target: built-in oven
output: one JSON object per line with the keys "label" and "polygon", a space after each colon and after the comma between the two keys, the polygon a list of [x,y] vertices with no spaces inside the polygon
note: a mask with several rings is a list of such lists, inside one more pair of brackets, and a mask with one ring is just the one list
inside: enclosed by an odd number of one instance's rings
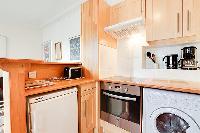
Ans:
{"label": "built-in oven", "polygon": [[132,133],[140,133],[141,129],[140,127],[141,119],[140,111],[141,107],[141,88],[136,86],[126,85],[128,84],[122,84],[107,82],[101,82],[101,119]]}

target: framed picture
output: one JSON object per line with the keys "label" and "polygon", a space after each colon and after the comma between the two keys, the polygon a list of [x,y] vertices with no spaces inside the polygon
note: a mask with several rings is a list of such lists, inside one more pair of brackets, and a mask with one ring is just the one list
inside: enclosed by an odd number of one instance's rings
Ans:
{"label": "framed picture", "polygon": [[80,59],[80,36],[77,36],[70,39],[70,60],[73,61],[79,61]]}
{"label": "framed picture", "polygon": [[59,43],[55,43],[55,59],[57,60],[61,60],[62,58],[62,46],[61,42],[57,42]]}
{"label": "framed picture", "polygon": [[44,42],[43,45],[43,60],[47,62],[51,62],[51,51],[52,53],[51,49],[52,43],[51,41],[46,41],[48,42]]}

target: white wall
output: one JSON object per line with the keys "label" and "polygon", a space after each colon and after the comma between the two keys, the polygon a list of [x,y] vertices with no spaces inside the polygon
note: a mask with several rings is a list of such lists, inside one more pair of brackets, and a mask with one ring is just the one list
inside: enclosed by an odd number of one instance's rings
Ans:
{"label": "white wall", "polygon": [[[197,47],[197,53],[198,53],[196,57],[196,59],[200,64],[200,45],[199,45],[200,43],[185,43],[187,44],[176,45],[170,46],[154,47],[148,47],[144,49],[147,52],[151,52],[151,53],[156,55],[156,61],[159,65],[159,69],[166,69],[166,65],[164,61],[163,62],[163,58],[167,55],[176,54],[178,54],[178,60],[180,59],[182,55],[181,54],[181,48],[182,50],[184,46],[185,47],[193,46]],[[148,67],[148,63],[146,63],[146,67],[149,68],[150,68],[152,67]],[[148,58],[147,56],[146,60]]]}
{"label": "white wall", "polygon": [[41,59],[42,55],[41,48],[42,36],[39,28],[32,27],[20,25],[6,24],[0,23],[0,34],[7,36],[7,58],[24,58],[37,59]]}
{"label": "white wall", "polygon": [[7,56],[7,37],[6,37],[2,35],[0,35],[0,58],[6,58]]}
{"label": "white wall", "polygon": [[[43,27],[42,31],[43,35],[43,42],[51,40],[53,44],[57,42],[62,42],[62,54],[63,59],[59,61],[61,62],[65,61],[69,62],[70,60],[70,47],[69,38],[79,35],[80,35],[81,31],[81,15],[80,6],[76,6],[68,12],[63,16],[51,23]],[[52,59],[53,57],[52,61],[56,61],[55,58],[54,44],[52,47]]]}
{"label": "white wall", "polygon": [[[130,38],[128,39],[118,40],[118,60],[118,68],[125,69],[127,70],[122,70],[118,69],[118,71],[124,71],[121,73],[117,73],[117,76],[128,76],[132,77],[145,78],[162,79],[169,80],[174,80],[193,81],[198,81],[199,83],[200,75],[200,70],[177,70],[157,69],[144,69],[144,60],[146,56],[146,54],[145,50],[143,46],[147,46],[148,45],[145,41],[145,34],[144,32],[140,32],[142,33],[138,36],[139,35],[134,36],[134,35]],[[165,53],[166,48],[163,48],[163,50],[158,50],[160,51],[164,52],[160,54],[164,55],[169,53]],[[130,59],[132,59],[132,67],[130,64]],[[129,48],[129,51],[132,52],[128,54],[127,48]],[[127,66],[131,66],[130,70],[129,68],[128,70]],[[179,46],[174,46],[177,47],[182,47],[181,45]],[[130,75],[129,73],[131,73],[131,76]],[[123,64],[120,63],[124,62],[123,63]],[[200,54],[199,52],[198,55]]]}
{"label": "white wall", "polygon": [[115,76],[115,74],[117,70],[116,71],[117,67],[117,49],[116,49],[109,47],[108,47],[104,45],[99,45],[99,77],[101,78],[105,78]]}
{"label": "white wall", "polygon": [[122,40],[118,40],[117,45],[117,56],[116,75],[124,76],[126,77],[130,77],[132,76],[133,62],[133,49],[131,45],[129,44],[129,40],[127,39],[120,39]]}

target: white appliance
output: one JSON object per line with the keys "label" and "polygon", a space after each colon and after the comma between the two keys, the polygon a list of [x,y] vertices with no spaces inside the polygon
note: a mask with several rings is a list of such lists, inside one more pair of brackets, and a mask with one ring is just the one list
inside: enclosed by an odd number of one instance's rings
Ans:
{"label": "white appliance", "polygon": [[191,94],[178,92],[169,91],[161,90],[154,89],[144,88],[143,95],[143,133],[200,133],[200,101],[200,95]]}
{"label": "white appliance", "polygon": [[4,102],[2,101],[0,101],[0,133],[4,133]]}
{"label": "white appliance", "polygon": [[10,96],[9,79],[9,73],[4,71],[0,69],[0,133],[11,133],[10,116]]}
{"label": "white appliance", "polygon": [[78,109],[77,92],[77,88],[73,88],[69,89],[55,92],[46,94],[44,95],[33,97],[28,99],[28,116],[29,114],[28,121],[29,121],[28,132],[33,133],[78,133]]}

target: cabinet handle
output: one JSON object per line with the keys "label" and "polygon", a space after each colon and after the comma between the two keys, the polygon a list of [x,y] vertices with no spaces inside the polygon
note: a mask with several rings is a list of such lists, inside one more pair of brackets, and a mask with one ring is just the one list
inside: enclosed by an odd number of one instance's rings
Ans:
{"label": "cabinet handle", "polygon": [[141,15],[143,12],[143,0],[141,0]]}
{"label": "cabinet handle", "polygon": [[181,32],[180,31],[180,27],[179,29],[180,25],[180,15],[181,14],[177,13],[177,33]]}
{"label": "cabinet handle", "polygon": [[190,29],[190,11],[188,9],[187,14],[187,31],[191,30]]}
{"label": "cabinet handle", "polygon": [[87,101],[85,101],[85,104],[84,115],[86,118],[87,109],[86,111],[87,105]]}

